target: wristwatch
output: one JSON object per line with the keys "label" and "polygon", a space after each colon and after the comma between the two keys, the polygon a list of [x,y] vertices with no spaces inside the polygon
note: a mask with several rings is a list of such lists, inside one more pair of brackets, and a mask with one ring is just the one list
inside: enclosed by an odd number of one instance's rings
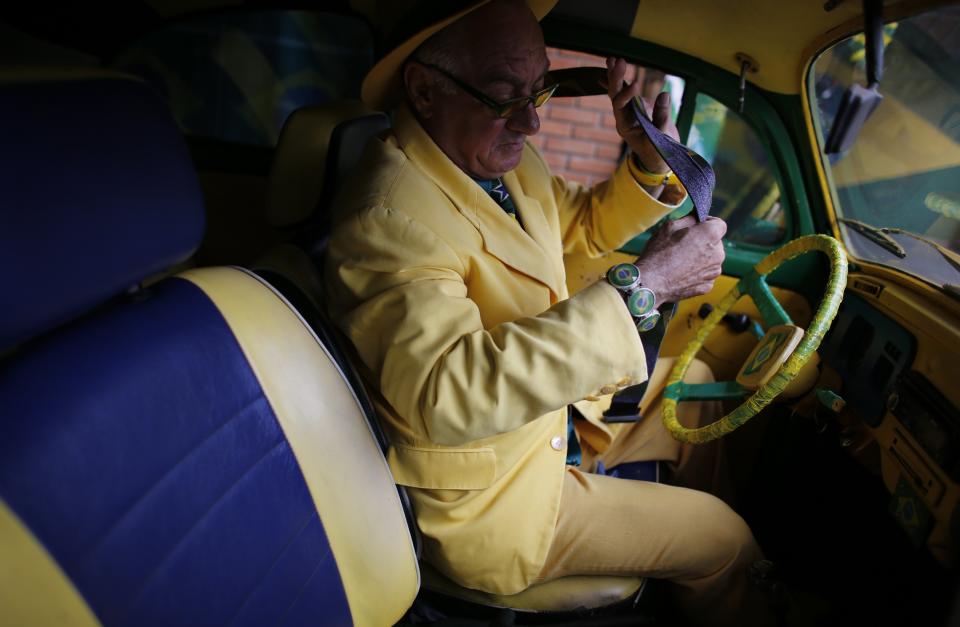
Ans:
{"label": "wristwatch", "polygon": [[650,288],[643,286],[640,270],[636,265],[629,263],[620,263],[610,268],[605,276],[607,280],[622,296],[629,312],[633,318],[638,332],[643,333],[649,331],[655,327],[660,318],[660,312],[655,308],[656,300],[656,295]]}

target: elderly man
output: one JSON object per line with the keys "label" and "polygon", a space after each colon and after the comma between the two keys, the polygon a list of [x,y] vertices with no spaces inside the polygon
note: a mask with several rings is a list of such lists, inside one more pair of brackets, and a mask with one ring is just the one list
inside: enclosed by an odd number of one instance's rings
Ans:
{"label": "elderly man", "polygon": [[[333,317],[354,344],[369,383],[379,393],[378,409],[392,441],[388,462],[398,483],[408,486],[424,541],[424,558],[463,586],[504,594],[516,593],[535,583],[572,574],[636,574],[672,580],[684,594],[685,606],[731,618],[746,595],[744,567],[761,556],[746,523],[717,497],[682,487],[603,476],[590,471],[630,461],[654,459],[671,461],[681,476],[691,452],[670,438],[655,415],[619,430],[602,422],[603,397],[621,385],[664,377],[647,372],[641,336],[649,312],[634,320],[624,292],[602,280],[570,297],[565,286],[563,254],[582,250],[601,255],[648,228],[675,207],[657,201],[667,167],[627,108],[642,86],[625,84],[625,61],[608,59],[608,87],[618,131],[633,151],[608,181],[588,189],[552,176],[541,156],[524,140],[539,130],[537,107],[551,95],[544,78],[549,66],[538,21],[554,2],[494,0],[462,7],[403,39],[365,78],[363,99],[377,108],[395,108],[392,133],[370,144],[356,178],[337,204],[343,215],[331,238],[325,273]],[[656,306],[707,292],[721,271],[723,221],[683,219],[664,226],[634,265]],[[654,124],[676,137],[666,93],[651,108]],[[585,417],[570,430],[567,407],[575,403]],[[656,389],[647,393],[646,412],[656,405]]]}

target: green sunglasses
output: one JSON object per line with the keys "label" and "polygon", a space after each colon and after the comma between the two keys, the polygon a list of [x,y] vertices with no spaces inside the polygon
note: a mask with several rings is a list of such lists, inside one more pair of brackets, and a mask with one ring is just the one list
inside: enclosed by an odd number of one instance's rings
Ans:
{"label": "green sunglasses", "polygon": [[532,103],[534,107],[538,108],[547,102],[560,84],[553,84],[542,89],[529,96],[514,98],[502,102],[498,102],[440,67],[414,59],[415,62],[440,73],[477,100],[492,109],[499,118],[509,118],[526,108],[528,103]]}

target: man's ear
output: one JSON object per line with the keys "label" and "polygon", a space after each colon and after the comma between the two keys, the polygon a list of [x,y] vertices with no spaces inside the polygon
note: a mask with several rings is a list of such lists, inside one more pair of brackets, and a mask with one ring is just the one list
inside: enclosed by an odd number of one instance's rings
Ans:
{"label": "man's ear", "polygon": [[407,98],[413,109],[421,119],[431,118],[433,112],[435,83],[424,67],[416,63],[407,63],[403,69],[403,80]]}

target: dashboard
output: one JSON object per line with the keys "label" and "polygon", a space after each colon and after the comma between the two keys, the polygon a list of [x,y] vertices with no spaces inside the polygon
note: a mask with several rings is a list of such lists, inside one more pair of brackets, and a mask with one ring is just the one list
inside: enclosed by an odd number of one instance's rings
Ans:
{"label": "dashboard", "polygon": [[841,309],[819,351],[824,363],[839,376],[846,420],[861,424],[879,453],[870,457],[890,494],[889,510],[916,546],[926,546],[937,560],[946,565],[956,564],[960,553],[960,410],[948,394],[956,395],[960,371],[960,332],[948,313],[921,301],[898,285],[870,276],[851,275]]}

